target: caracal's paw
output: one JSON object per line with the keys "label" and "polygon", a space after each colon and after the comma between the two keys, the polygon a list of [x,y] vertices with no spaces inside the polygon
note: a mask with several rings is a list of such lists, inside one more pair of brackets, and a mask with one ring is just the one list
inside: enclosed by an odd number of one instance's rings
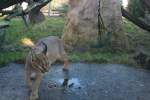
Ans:
{"label": "caracal's paw", "polygon": [[69,71],[69,68],[62,68],[63,71]]}

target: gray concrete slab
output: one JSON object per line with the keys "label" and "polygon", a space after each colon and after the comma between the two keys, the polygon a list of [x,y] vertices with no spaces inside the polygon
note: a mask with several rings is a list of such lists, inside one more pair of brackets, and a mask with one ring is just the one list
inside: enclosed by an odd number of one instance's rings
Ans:
{"label": "gray concrete slab", "polygon": [[[53,66],[49,72],[45,74],[42,81],[39,92],[40,100],[150,100],[150,71],[149,71],[142,69],[138,69],[130,67],[124,66],[126,65],[110,64],[91,64],[77,63],[73,63],[75,64],[70,64],[70,69],[69,73],[65,73],[61,70],[62,66],[63,65],[53,65]],[[18,64],[11,64],[1,69],[0,70],[0,100],[28,100],[28,95],[27,90],[24,79],[24,65]],[[62,86],[65,77],[69,78],[69,80],[67,86],[65,87]]]}

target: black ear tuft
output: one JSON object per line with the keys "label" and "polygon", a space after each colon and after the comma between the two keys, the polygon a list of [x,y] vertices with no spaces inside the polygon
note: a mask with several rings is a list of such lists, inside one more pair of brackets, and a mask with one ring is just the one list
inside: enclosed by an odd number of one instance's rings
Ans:
{"label": "black ear tuft", "polygon": [[41,42],[44,46],[44,48],[43,52],[46,56],[47,50],[47,46],[43,41]]}

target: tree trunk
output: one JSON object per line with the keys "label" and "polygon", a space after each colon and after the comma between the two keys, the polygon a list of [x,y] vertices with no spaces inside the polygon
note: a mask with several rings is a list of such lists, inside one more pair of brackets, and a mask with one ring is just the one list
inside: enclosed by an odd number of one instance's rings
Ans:
{"label": "tree trunk", "polygon": [[[70,9],[68,13],[66,25],[64,31],[63,40],[64,38],[65,43],[73,46],[88,47],[97,43],[97,37],[99,36],[98,31],[98,14],[99,4],[99,0],[71,0],[69,1]],[[107,29],[107,32],[105,32],[101,35],[101,39],[104,40],[104,46],[106,41],[107,43],[108,37],[110,37],[109,40],[111,42],[109,46],[115,49],[125,49],[127,46],[126,37],[122,29],[122,20],[121,7],[119,2],[116,2],[119,0],[101,0],[101,12],[104,23]],[[110,36],[111,33],[111,38]]]}
{"label": "tree trunk", "polygon": [[128,46],[127,39],[123,31],[123,23],[121,11],[121,4],[119,0],[102,0],[102,8],[101,10],[104,22],[107,29],[107,32],[111,34],[110,40],[109,40],[111,44],[112,49],[118,50],[118,49],[122,50],[120,49],[128,49]]}
{"label": "tree trunk", "polygon": [[66,26],[65,26],[63,38],[66,44],[68,44],[75,47],[89,47],[87,46],[94,44],[92,43],[96,43],[98,34],[97,22],[98,18],[97,20],[98,13],[97,15],[98,9],[98,0],[70,0],[69,3],[70,8],[67,17]]}

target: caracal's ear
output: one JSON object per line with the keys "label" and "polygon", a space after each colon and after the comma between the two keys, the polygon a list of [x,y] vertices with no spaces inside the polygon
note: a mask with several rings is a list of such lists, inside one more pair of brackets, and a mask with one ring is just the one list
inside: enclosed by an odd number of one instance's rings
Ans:
{"label": "caracal's ear", "polygon": [[34,42],[30,39],[28,38],[24,38],[20,40],[22,41],[21,42],[23,46],[28,47],[31,49],[33,49],[35,46]]}
{"label": "caracal's ear", "polygon": [[44,47],[43,52],[43,54],[47,55],[47,49],[48,49],[47,45],[43,42],[40,43],[42,43]]}

